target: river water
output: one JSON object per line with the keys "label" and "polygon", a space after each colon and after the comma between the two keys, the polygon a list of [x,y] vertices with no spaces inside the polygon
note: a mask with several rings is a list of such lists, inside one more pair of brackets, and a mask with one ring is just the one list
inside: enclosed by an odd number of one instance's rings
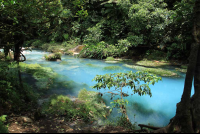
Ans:
{"label": "river water", "polygon": [[[62,61],[44,61],[44,54],[48,54],[50,53],[39,50],[32,50],[32,52],[28,51],[23,52],[27,59],[24,63],[32,64],[37,63],[45,67],[50,67],[61,76],[57,80],[57,82],[69,81],[73,81],[74,85],[69,88],[58,85],[54,91],[61,94],[70,95],[77,97],[80,90],[81,89],[85,88],[90,91],[99,91],[91,88],[96,82],[91,80],[97,75],[102,75],[108,73],[125,72],[130,71],[136,72],[137,70],[132,69],[124,67],[122,63],[115,63],[111,64],[101,60],[78,58],[72,56],[64,55],[62,57]],[[142,96],[135,94],[131,96],[125,97],[129,102],[127,109],[127,113],[132,123],[143,124],[149,124],[162,127],[168,124],[170,119],[175,115],[176,109],[176,104],[180,101],[184,86],[185,74],[180,74],[183,76],[178,78],[162,77],[162,81],[160,81],[154,85],[150,85],[152,93],[152,97],[146,95]],[[107,66],[119,66],[122,68],[117,70],[108,70],[102,69]],[[109,118],[111,121],[115,117],[119,115],[117,111],[118,110],[114,110]],[[106,99],[106,104],[110,106],[110,97],[106,95],[103,95],[103,98]],[[131,94],[131,90],[128,88],[124,88],[124,92],[125,91]],[[104,92],[109,91],[101,88],[100,92]],[[66,65],[61,63],[66,62]],[[192,89],[192,95],[194,92]]]}

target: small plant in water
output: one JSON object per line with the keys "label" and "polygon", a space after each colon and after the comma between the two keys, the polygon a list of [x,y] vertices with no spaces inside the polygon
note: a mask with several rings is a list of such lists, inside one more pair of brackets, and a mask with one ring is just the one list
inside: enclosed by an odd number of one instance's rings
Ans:
{"label": "small plant in water", "polygon": [[[124,100],[124,97],[126,97],[130,95],[128,94],[123,91],[123,87],[130,87],[132,91],[134,94],[136,93],[141,96],[142,95],[147,95],[145,94],[152,96],[151,89],[149,88],[149,84],[151,84],[153,85],[160,80],[162,80],[161,77],[157,77],[156,75],[151,74],[147,72],[146,71],[142,72],[139,71],[134,73],[132,71],[125,73],[117,73],[101,75],[96,75],[94,79],[92,80],[98,82],[92,87],[95,88],[98,90],[102,88],[106,89],[107,87],[110,91],[111,87],[112,87],[116,88],[110,92],[104,92],[111,95],[111,100],[116,96],[120,96],[120,98],[118,98],[112,101],[111,104],[113,104],[113,105],[110,110],[111,112],[114,107],[119,108],[119,112],[123,114],[122,115],[120,118],[120,119],[123,123],[124,119],[126,119],[126,125],[131,124],[128,117],[126,110],[126,105],[128,104],[128,100]],[[140,84],[140,80],[144,82],[144,84]],[[102,93],[99,94],[103,95]]]}

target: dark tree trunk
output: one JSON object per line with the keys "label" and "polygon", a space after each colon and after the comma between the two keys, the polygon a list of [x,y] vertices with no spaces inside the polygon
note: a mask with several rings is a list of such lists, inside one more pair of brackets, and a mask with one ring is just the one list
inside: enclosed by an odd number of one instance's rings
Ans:
{"label": "dark tree trunk", "polygon": [[22,92],[23,90],[23,82],[22,81],[20,69],[19,62],[20,58],[19,60],[21,51],[22,48],[22,45],[24,41],[24,38],[21,39],[21,40],[16,43],[14,47],[15,47],[14,56],[14,61],[17,61],[18,67],[18,76],[20,84],[21,90]]}
{"label": "dark tree trunk", "polygon": [[[169,125],[164,128],[154,131],[157,132],[189,132],[187,133],[196,132],[200,132],[200,46],[199,48],[200,42],[200,0],[196,0],[194,8],[194,27],[193,32],[194,42],[190,53],[189,64],[186,75],[184,89],[183,94],[181,100],[177,105],[176,113],[175,117],[171,119]],[[194,87],[195,91],[193,96],[191,98],[191,92],[193,77],[194,79]]]}

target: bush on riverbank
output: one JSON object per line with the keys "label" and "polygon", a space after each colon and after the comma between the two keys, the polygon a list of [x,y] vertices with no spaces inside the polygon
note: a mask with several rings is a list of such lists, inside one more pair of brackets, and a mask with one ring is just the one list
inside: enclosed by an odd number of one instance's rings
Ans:
{"label": "bush on riverbank", "polygon": [[78,97],[79,98],[74,101],[72,101],[69,97],[62,95],[52,95],[49,100],[48,102],[44,103],[44,105],[42,107],[42,114],[54,115],[59,116],[66,116],[64,117],[68,120],[74,120],[78,118],[80,119],[80,118],[84,120],[86,122],[94,120],[96,120],[99,118],[104,118],[107,116],[108,110],[106,110],[106,106],[103,102],[102,98],[99,96],[97,92],[91,91],[87,91],[86,89],[82,89],[79,93]]}
{"label": "bush on riverbank", "polygon": [[66,116],[64,117],[68,120],[73,120],[79,118],[83,119],[85,121],[89,121],[90,116],[89,115],[89,110],[84,103],[75,103],[72,101],[71,101],[69,97],[62,95],[52,95],[49,99],[49,101],[43,104],[42,110],[42,114],[54,115],[59,116]]}
{"label": "bush on riverbank", "polygon": [[78,95],[78,99],[84,101],[86,105],[89,109],[90,110],[90,114],[92,115],[94,119],[102,118],[104,119],[105,117],[106,119],[109,114],[109,108],[106,108],[106,106],[103,99],[98,92],[92,91],[87,91],[85,88],[80,90]]}

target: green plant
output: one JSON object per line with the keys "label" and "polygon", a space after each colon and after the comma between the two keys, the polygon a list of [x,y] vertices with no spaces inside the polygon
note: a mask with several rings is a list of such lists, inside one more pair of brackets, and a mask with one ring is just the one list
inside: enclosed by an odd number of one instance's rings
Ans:
{"label": "green plant", "polygon": [[68,120],[73,120],[77,118],[81,118],[85,121],[89,121],[90,117],[89,112],[89,110],[84,103],[75,103],[71,101],[69,97],[61,95],[52,95],[49,100],[48,102],[44,103],[43,107],[42,108],[42,114],[47,114],[59,116],[66,116],[64,117]]}
{"label": "green plant", "polygon": [[108,57],[104,60],[109,61],[113,61],[116,60],[112,57]]}
{"label": "green plant", "polygon": [[0,133],[8,133],[8,128],[4,125],[2,121],[0,121]]}
{"label": "green plant", "polygon": [[[147,95],[145,94],[152,96],[151,89],[149,88],[149,84],[151,84],[153,85],[160,80],[162,80],[162,78],[155,75],[150,74],[147,72],[146,71],[142,72],[138,71],[139,72],[133,73],[131,70],[130,72],[124,73],[117,73],[101,75],[96,75],[94,79],[92,80],[98,82],[91,88],[95,88],[98,90],[102,88],[106,89],[107,88],[110,90],[111,87],[114,87],[116,89],[105,93],[109,93],[111,96],[111,100],[114,97],[119,95],[122,98],[118,98],[112,101],[111,104],[113,104],[112,108],[116,108],[114,107],[120,108],[118,112],[122,113],[122,117],[126,117],[126,120],[129,121],[128,116],[126,112],[126,106],[128,103],[128,101],[123,99],[125,97],[129,96],[128,94],[123,91],[123,87],[125,87],[127,86],[131,88],[133,93],[135,94],[136,93],[141,96],[142,95]],[[140,85],[140,81],[142,81],[145,83]],[[111,109],[110,109],[111,111],[113,110]]]}
{"label": "green plant", "polygon": [[109,109],[107,109],[105,104],[104,101],[99,93],[92,91],[88,91],[84,88],[85,89],[81,89],[78,95],[78,98],[81,100],[85,101],[86,106],[87,106],[90,111],[91,116],[92,114],[93,119],[97,119],[99,118],[106,119],[109,114]]}

